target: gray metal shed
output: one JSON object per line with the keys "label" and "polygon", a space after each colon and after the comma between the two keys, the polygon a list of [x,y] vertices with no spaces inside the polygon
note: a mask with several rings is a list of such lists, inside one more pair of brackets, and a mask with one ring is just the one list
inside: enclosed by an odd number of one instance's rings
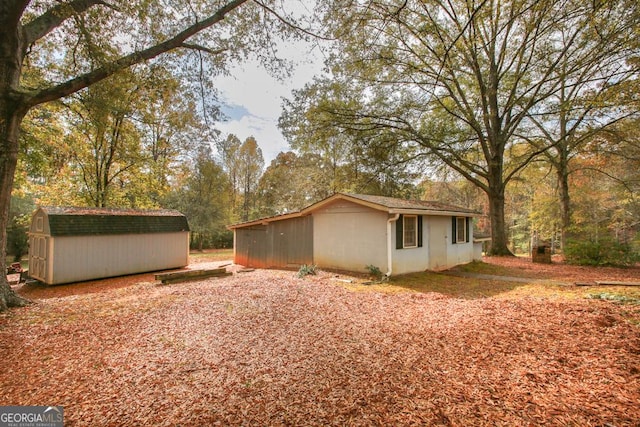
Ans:
{"label": "gray metal shed", "polygon": [[234,233],[235,263],[251,267],[266,268],[297,268],[304,264],[313,264],[313,219],[311,215],[298,217],[284,218],[279,221],[261,223],[258,221],[250,226],[239,229]]}
{"label": "gray metal shed", "polygon": [[186,217],[179,212],[172,210],[144,210],[64,207],[41,207],[34,212],[29,230],[29,276],[50,285],[76,282],[116,276],[183,267],[188,265],[189,247],[189,229]]}

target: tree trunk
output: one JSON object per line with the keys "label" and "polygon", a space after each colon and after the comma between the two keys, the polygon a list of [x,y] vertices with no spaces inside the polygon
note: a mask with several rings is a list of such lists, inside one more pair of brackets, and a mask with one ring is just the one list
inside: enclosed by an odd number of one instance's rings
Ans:
{"label": "tree trunk", "polygon": [[7,231],[10,220],[10,203],[15,171],[17,166],[19,126],[24,114],[16,103],[6,98],[0,100],[0,311],[4,311],[9,307],[24,306],[29,302],[20,297],[11,289],[6,276],[6,263]]}
{"label": "tree trunk", "polygon": [[557,168],[558,194],[560,205],[561,237],[561,248],[564,253],[566,246],[566,242],[569,232],[568,230],[571,224],[571,205],[569,187],[569,181],[568,162],[565,155],[565,158],[561,158]]}
{"label": "tree trunk", "polygon": [[15,294],[9,285],[6,275],[6,264],[7,232],[10,220],[10,202],[17,162],[19,144],[18,137],[20,124],[27,111],[22,102],[22,97],[18,89],[24,51],[22,34],[18,29],[18,22],[21,10],[19,5],[11,4],[5,4],[0,9],[0,311],[5,311],[8,307],[25,305],[28,301]]}
{"label": "tree trunk", "polygon": [[489,250],[489,255],[498,256],[513,256],[513,253],[509,250],[506,225],[505,220],[505,187],[500,173],[499,179],[492,180],[498,182],[490,182],[487,194],[489,201],[489,212],[491,228],[491,246]]}

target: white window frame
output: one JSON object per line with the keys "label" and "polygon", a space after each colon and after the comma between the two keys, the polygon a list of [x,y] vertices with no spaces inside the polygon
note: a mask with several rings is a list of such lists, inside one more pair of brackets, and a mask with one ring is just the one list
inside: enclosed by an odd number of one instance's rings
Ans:
{"label": "white window frame", "polygon": [[456,217],[456,243],[466,243],[467,241],[467,221],[466,217]]}
{"label": "white window frame", "polygon": [[[403,248],[418,248],[418,219],[417,215],[403,215],[403,231],[402,235],[403,239]],[[412,220],[413,224],[413,242],[407,242],[407,237],[412,236],[407,234],[407,220]]]}

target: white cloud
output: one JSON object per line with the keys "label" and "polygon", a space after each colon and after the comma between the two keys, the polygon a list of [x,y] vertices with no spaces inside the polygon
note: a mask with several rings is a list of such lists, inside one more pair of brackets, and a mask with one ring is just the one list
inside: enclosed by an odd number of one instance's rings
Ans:
{"label": "white cloud", "polygon": [[277,127],[277,120],[272,120],[251,115],[246,115],[238,119],[231,120],[217,124],[216,127],[225,134],[234,134],[242,141],[251,136],[255,138],[262,151],[266,166],[268,166],[271,160],[275,158],[280,151],[285,151],[289,149],[288,145],[284,138]]}
{"label": "white cloud", "polygon": [[271,76],[258,62],[249,62],[233,67],[229,75],[216,78],[215,83],[221,94],[221,102],[227,106],[222,108],[230,118],[226,121],[219,123],[215,126],[225,134],[234,133],[242,142],[251,135],[255,138],[263,152],[266,165],[281,151],[285,151],[289,149],[288,143],[277,127],[277,122],[281,112],[282,97],[290,97],[293,89],[299,89],[312,80],[313,76],[320,73],[322,65],[322,61],[317,53],[309,53],[309,46],[299,43],[291,43],[281,50],[282,55],[288,59],[296,62],[291,76],[281,81]]}

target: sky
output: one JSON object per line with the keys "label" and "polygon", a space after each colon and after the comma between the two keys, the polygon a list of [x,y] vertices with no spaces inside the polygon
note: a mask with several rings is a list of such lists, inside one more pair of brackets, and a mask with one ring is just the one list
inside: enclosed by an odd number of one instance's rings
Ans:
{"label": "sky", "polygon": [[255,138],[263,153],[266,168],[279,152],[290,150],[289,145],[276,125],[281,112],[282,98],[291,98],[292,90],[301,88],[307,83],[312,81],[313,76],[320,73],[322,66],[322,60],[319,52],[300,42],[284,45],[280,52],[285,58],[295,62],[291,76],[281,81],[273,77],[257,62],[247,62],[234,66],[228,75],[216,78],[215,83],[220,93],[223,113],[228,117],[227,121],[217,123],[216,128],[220,130],[225,138],[227,134],[234,134],[242,141],[251,136]]}

